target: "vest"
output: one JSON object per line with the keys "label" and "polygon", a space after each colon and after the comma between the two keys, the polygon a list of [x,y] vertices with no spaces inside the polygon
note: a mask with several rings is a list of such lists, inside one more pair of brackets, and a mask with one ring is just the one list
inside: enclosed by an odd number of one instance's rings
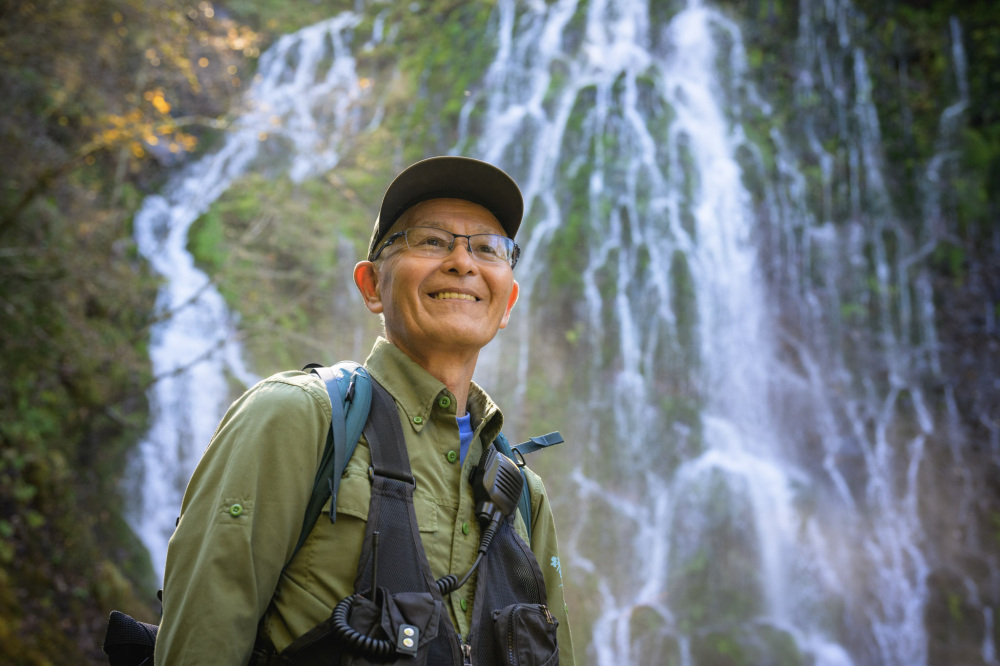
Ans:
{"label": "vest", "polygon": [[479,564],[470,637],[460,637],[452,625],[442,592],[447,595],[457,579],[452,574],[435,582],[422,546],[413,504],[414,480],[395,403],[386,390],[373,380],[371,408],[363,430],[370,448],[372,489],[364,544],[362,548],[352,596],[342,601],[327,618],[278,654],[259,637],[250,662],[251,666],[316,666],[322,665],[359,666],[394,664],[420,666],[557,666],[559,659],[555,618],[549,613],[543,576],[531,549],[517,534],[513,526],[514,514],[504,517]]}

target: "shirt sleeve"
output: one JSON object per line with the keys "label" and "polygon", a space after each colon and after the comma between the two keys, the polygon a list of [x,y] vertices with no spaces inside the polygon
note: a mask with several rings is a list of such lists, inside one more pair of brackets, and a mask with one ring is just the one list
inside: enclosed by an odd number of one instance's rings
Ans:
{"label": "shirt sleeve", "polygon": [[561,666],[574,666],[575,662],[568,610],[565,601],[561,567],[555,523],[551,508],[542,480],[539,476],[528,470],[527,476],[532,497],[532,517],[531,548],[542,571],[545,582],[549,608],[559,622],[557,633]]}
{"label": "shirt sleeve", "polygon": [[301,377],[265,380],[238,399],[226,414],[190,480],[183,500],[180,520],[168,546],[163,595],[163,614],[157,638],[155,664],[247,664],[253,647],[259,621],[268,606],[282,570],[296,544],[329,427],[330,407],[326,394],[307,390]]}

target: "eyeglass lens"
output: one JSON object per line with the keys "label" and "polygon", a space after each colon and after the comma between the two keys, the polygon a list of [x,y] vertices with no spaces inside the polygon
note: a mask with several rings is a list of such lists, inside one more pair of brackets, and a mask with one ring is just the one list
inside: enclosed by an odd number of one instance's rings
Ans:
{"label": "eyeglass lens", "polygon": [[485,262],[511,262],[514,245],[513,241],[506,237],[495,234],[456,235],[444,230],[432,227],[411,227],[404,232],[408,249],[426,256],[446,256],[453,251],[454,245],[458,238],[466,239],[468,249],[475,258]]}

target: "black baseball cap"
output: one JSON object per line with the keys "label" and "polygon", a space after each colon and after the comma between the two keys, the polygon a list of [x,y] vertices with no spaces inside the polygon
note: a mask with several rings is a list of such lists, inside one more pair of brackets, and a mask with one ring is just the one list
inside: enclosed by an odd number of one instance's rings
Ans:
{"label": "black baseball cap", "polygon": [[421,202],[438,198],[452,198],[466,200],[481,205],[492,213],[510,238],[514,237],[520,225],[523,213],[523,197],[515,181],[501,169],[486,162],[471,158],[455,156],[440,156],[422,160],[405,169],[394,179],[385,192],[369,245],[368,259],[371,260],[379,244],[392,226],[407,209]]}

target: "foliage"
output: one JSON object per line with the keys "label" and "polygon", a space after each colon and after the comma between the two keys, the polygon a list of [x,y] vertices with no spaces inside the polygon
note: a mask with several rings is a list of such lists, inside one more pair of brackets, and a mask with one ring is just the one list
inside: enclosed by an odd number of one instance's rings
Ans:
{"label": "foliage", "polygon": [[[974,235],[990,232],[988,228],[992,223],[991,210],[996,210],[1000,179],[1000,114],[999,74],[1000,60],[1000,18],[993,2],[977,0],[972,2],[899,3],[895,5],[873,2],[860,3],[881,46],[891,55],[884,59],[875,59],[878,84],[874,89],[886,138],[887,155],[907,176],[918,177],[920,168],[937,149],[943,128],[941,119],[945,108],[959,100],[963,86],[968,86],[968,107],[962,110],[968,126],[961,149],[965,156],[962,172],[956,179],[959,190],[954,201],[963,230]],[[953,19],[960,28],[967,67],[967,81],[960,81],[953,57]],[[918,189],[913,187],[906,189],[900,201]]]}
{"label": "foliage", "polygon": [[148,556],[122,518],[121,480],[128,452],[145,429],[145,390],[152,380],[146,350],[157,282],[137,254],[129,221],[146,189],[156,183],[163,165],[179,163],[210,127],[224,127],[221,117],[259,50],[260,39],[253,30],[217,15],[211,3],[125,0],[70,1],[37,0],[0,5],[0,140],[5,150],[0,172],[0,298],[4,332],[0,340],[0,570],[0,661],[11,664],[90,663],[104,660],[100,647],[108,611],[116,606],[147,620],[155,619],[152,578]]}
{"label": "foliage", "polygon": [[[301,366],[308,362],[333,362],[342,358],[363,358],[369,352],[370,336],[360,346],[352,332],[359,327],[377,332],[378,320],[367,312],[354,293],[351,274],[354,263],[364,256],[377,204],[387,183],[401,165],[431,154],[447,152],[457,138],[454,133],[464,94],[482,75],[496,47],[482,38],[494,4],[437,0],[419,7],[406,3],[375,4],[363,10],[356,36],[374,34],[376,22],[391,27],[392,35],[377,35],[369,49],[357,49],[357,70],[376,86],[372,98],[383,107],[384,121],[355,140],[331,172],[297,184],[285,178],[269,179],[251,174],[231,186],[191,228],[189,245],[201,267],[213,275],[229,305],[239,310],[247,351],[260,375]],[[288,27],[302,17],[321,18],[301,2],[280,19],[278,9],[265,2],[234,2],[228,5],[248,15],[261,30]],[[354,4],[342,6],[322,8],[326,17]]]}
{"label": "foliage", "polygon": [[379,59],[392,61],[399,69],[400,92],[405,91],[398,100],[406,105],[401,111],[401,134],[411,141],[404,147],[407,164],[429,154],[446,154],[455,143],[459,116],[467,98],[477,94],[484,74],[493,57],[496,46],[486,28],[496,2],[466,2],[462,0],[431,0],[424,3],[393,3],[383,16],[387,24],[399,27],[392,40],[385,43],[376,55]]}
{"label": "foliage", "polygon": [[261,375],[300,367],[310,362],[334,363],[342,357],[363,358],[369,350],[358,348],[352,332],[360,325],[376,333],[378,322],[354,296],[351,276],[355,262],[365,255],[374,214],[362,202],[378,200],[383,183],[361,169],[342,169],[337,175],[296,184],[285,178],[271,179],[254,173],[235,183],[191,228],[188,245],[200,267],[212,273],[229,305],[239,310],[246,348]]}
{"label": "foliage", "polygon": [[[152,380],[145,352],[157,283],[134,249],[129,221],[144,193],[156,188],[165,167],[176,165],[224,131],[230,97],[252,79],[256,56],[271,39],[359,4],[345,0],[231,0],[223,7],[204,0],[37,0],[0,6],[0,137],[6,158],[0,169],[0,306],[5,330],[0,342],[0,625],[0,662],[17,664],[102,661],[99,647],[107,611],[116,606],[155,622],[148,561],[123,519],[119,488],[127,452],[145,429],[144,391]],[[358,38],[374,37],[378,24],[395,28],[358,55],[358,69],[369,75],[386,120],[363,135],[334,171],[301,184],[251,175],[236,183],[191,229],[191,250],[240,314],[249,352],[261,374],[309,363],[364,357],[370,335],[359,344],[352,331],[378,325],[353,298],[349,270],[364,251],[380,190],[400,164],[456,146],[458,119],[497,47],[485,37],[496,3],[430,0],[422,3],[371,2],[364,7]],[[1000,361],[954,350],[982,350],[997,343],[986,312],[1000,318],[996,217],[1000,177],[1000,20],[990,0],[856,1],[856,20],[864,25],[894,199],[905,216],[913,212],[921,174],[940,134],[940,115],[959,92],[951,56],[950,18],[960,21],[968,63],[969,107],[963,111],[953,197],[944,203],[957,222],[930,256],[939,284],[944,358],[964,380],[955,393],[961,412],[999,416],[994,381]],[[578,251],[588,230],[587,172],[574,173],[566,222],[550,244],[549,292],[565,291],[563,306],[551,309],[558,354],[536,360],[550,381],[527,386],[528,417],[544,425],[565,423],[568,405],[545,411],[546,396],[567,394],[588,379],[577,359],[592,343],[569,309],[581,292],[585,256]],[[818,100],[796,98],[794,63],[798,0],[719,1],[742,19],[750,67],[775,112],[744,127],[768,177],[776,167],[768,127],[785,125],[795,108],[821,115]],[[799,659],[783,634],[719,629],[692,648],[706,660],[721,663],[796,663]],[[685,563],[688,622],[705,617],[703,588],[713,583],[695,552]],[[699,404],[667,386],[661,406],[666,419],[696,428]],[[625,542],[627,526],[582,535],[586,552],[606,552],[609,539]],[[692,311],[687,267],[674,262],[675,309]],[[959,614],[973,616],[950,592],[959,584],[940,585],[957,636]],[[661,619],[651,613],[635,631],[652,641]],[[665,22],[680,3],[653,2],[649,10]],[[868,306],[844,302],[845,320],[861,320]],[[627,483],[610,468],[593,472],[610,485]],[[814,186],[821,178],[818,165],[806,164],[805,179]],[[1000,535],[995,510],[988,534]],[[813,209],[823,200],[814,187]]]}
{"label": "foliage", "polygon": [[[952,577],[996,567],[988,537],[998,493],[995,456],[1000,410],[1000,353],[995,316],[1000,297],[998,204],[1000,200],[1000,118],[997,111],[1000,15],[995,3],[975,0],[809,3],[780,0],[755,0],[748,3],[723,2],[741,20],[754,82],[774,106],[773,117],[755,117],[745,126],[749,147],[741,156],[751,193],[759,199],[762,181],[781,179],[773,158],[779,147],[767,137],[777,127],[789,144],[811,145],[798,173],[809,192],[809,212],[833,235],[853,227],[863,235],[861,271],[845,277],[837,307],[842,317],[817,334],[840,337],[843,325],[853,341],[844,347],[848,363],[885,382],[890,373],[870,351],[884,344],[873,332],[882,326],[913,349],[932,348],[925,393],[936,425],[920,464],[920,517],[925,534],[954,535],[928,547],[930,596],[925,617],[930,663],[972,663],[985,638],[985,627],[955,618],[977,616],[997,603],[987,584],[972,613],[969,598],[955,596]],[[867,178],[866,168],[846,158],[852,136],[856,146],[861,124],[869,128],[868,141],[891,200],[887,211],[849,180]],[[929,333],[901,325],[904,298],[915,304],[928,298],[914,295],[917,274],[928,275],[933,287],[933,330]],[[947,508],[961,492],[977,499],[959,518]],[[810,280],[823,284],[816,274],[824,259],[817,243],[810,259]],[[800,12],[812,12],[808,47],[799,34]],[[894,433],[893,442],[909,441],[918,436],[916,426]],[[961,481],[941,474],[940,469],[967,469]],[[837,48],[842,30],[851,33],[852,48]],[[804,54],[823,51],[822,70]],[[902,274],[877,276],[879,262]],[[850,193],[863,203],[853,208]],[[869,107],[876,116],[862,117]]]}
{"label": "foliage", "polygon": [[352,0],[335,0],[324,2],[318,2],[314,0],[227,0],[224,4],[225,8],[264,36],[265,40],[270,41],[284,34],[291,33],[337,14],[342,11],[354,9],[359,5]]}

